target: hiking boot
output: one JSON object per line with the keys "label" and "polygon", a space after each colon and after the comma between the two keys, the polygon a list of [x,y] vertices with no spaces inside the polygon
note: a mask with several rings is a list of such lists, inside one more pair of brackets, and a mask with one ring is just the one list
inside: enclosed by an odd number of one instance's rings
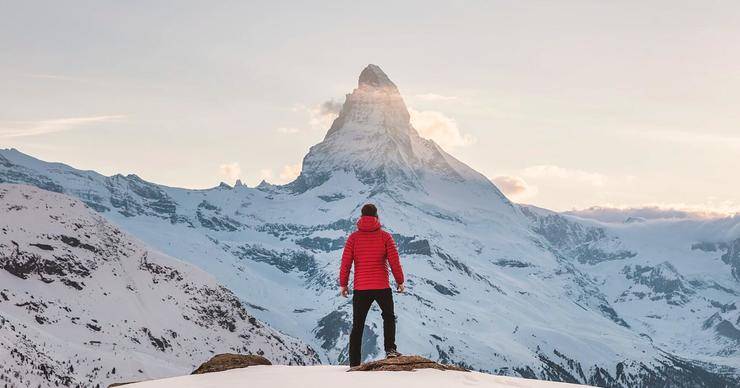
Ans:
{"label": "hiking boot", "polygon": [[386,358],[395,358],[403,355],[396,350],[391,350],[386,352]]}

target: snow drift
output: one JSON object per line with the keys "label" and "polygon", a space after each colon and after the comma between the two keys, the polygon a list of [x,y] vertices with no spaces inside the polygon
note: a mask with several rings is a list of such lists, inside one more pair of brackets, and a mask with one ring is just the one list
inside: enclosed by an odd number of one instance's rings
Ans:
{"label": "snow drift", "polygon": [[247,384],[251,387],[270,388],[324,388],[328,386],[362,388],[427,388],[434,387],[457,388],[477,387],[496,388],[551,388],[584,387],[583,385],[576,385],[485,374],[476,372],[443,371],[428,369],[409,372],[347,372],[347,367],[337,366],[253,366],[251,367],[201,375],[185,376],[125,385],[131,388],[241,388]]}

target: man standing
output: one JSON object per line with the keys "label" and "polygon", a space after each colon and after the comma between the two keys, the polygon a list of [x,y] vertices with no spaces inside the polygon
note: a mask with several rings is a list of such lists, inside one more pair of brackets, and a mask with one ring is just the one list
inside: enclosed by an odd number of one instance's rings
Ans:
{"label": "man standing", "polygon": [[405,289],[403,272],[395,243],[391,235],[382,229],[378,218],[377,209],[373,204],[365,204],[360,211],[362,215],[357,223],[357,230],[350,235],[346,242],[342,256],[339,281],[340,285],[340,294],[344,297],[348,296],[349,273],[354,262],[353,322],[349,346],[350,366],[358,366],[361,361],[361,344],[366,317],[373,302],[377,302],[382,312],[384,336],[384,348],[388,358],[397,357],[401,355],[396,349],[395,340],[396,321],[392,293],[389,282],[388,265],[389,264],[397,285],[397,291],[402,293]]}

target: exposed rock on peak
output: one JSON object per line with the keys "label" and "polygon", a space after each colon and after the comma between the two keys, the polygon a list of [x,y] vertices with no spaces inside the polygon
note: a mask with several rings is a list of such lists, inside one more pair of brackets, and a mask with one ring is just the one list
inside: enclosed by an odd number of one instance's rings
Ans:
{"label": "exposed rock on peak", "polygon": [[377,88],[389,87],[396,88],[396,86],[383,71],[379,66],[373,64],[369,64],[361,73],[359,77],[358,83],[358,87],[369,86]]}

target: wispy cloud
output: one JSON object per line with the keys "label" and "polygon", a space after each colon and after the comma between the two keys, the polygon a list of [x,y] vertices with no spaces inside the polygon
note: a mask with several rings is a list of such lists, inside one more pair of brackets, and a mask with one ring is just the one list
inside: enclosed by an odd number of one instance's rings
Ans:
{"label": "wispy cloud", "polygon": [[294,134],[300,132],[300,130],[299,128],[291,127],[280,127],[276,129],[277,132],[283,134]]}
{"label": "wispy cloud", "polygon": [[269,168],[259,170],[258,178],[260,181],[264,181],[271,182],[273,179],[273,170]]}
{"label": "wispy cloud", "polygon": [[635,218],[640,218],[648,220],[653,219],[708,219],[728,217],[734,214],[740,214],[740,204],[733,201],[719,201],[709,198],[706,202],[690,204],[682,203],[655,203],[638,206],[612,205],[595,206],[584,209],[577,209],[564,212],[566,214],[575,215],[580,217],[596,219],[605,222],[623,222],[630,217]]}
{"label": "wispy cloud", "polygon": [[534,197],[538,192],[538,188],[526,182],[523,178],[516,176],[498,176],[492,179],[496,186],[505,194],[513,200],[518,201]]}
{"label": "wispy cloud", "polygon": [[292,181],[297,178],[301,171],[301,165],[299,162],[298,164],[286,165],[283,167],[279,175],[280,183],[287,183]]}
{"label": "wispy cloud", "polygon": [[238,162],[233,162],[231,163],[227,163],[219,165],[219,173],[221,177],[226,179],[229,182],[233,182],[240,178],[241,174],[241,168]]}
{"label": "wispy cloud", "polygon": [[564,180],[573,180],[599,187],[606,185],[608,178],[607,176],[599,173],[586,171],[577,169],[566,168],[554,165],[538,165],[525,168],[522,173],[525,177],[534,178],[554,178]]}
{"label": "wispy cloud", "polygon": [[421,136],[433,140],[444,147],[458,147],[467,146],[475,143],[476,139],[472,135],[462,133],[455,120],[437,111],[419,111],[409,107],[409,111],[411,118],[411,123]]}
{"label": "wispy cloud", "polygon": [[648,130],[644,131],[625,131],[626,134],[645,138],[656,141],[669,142],[692,146],[706,146],[724,148],[740,149],[740,136],[736,136],[712,133],[702,133],[686,131],[672,130]]}
{"label": "wispy cloud", "polygon": [[92,124],[116,121],[128,117],[124,115],[103,115],[101,116],[94,116],[67,118],[52,119],[31,121],[8,121],[0,122],[0,138],[12,138],[34,136],[78,129]]}
{"label": "wispy cloud", "polygon": [[[44,73],[30,73],[28,74],[23,74],[20,76],[38,80],[43,80],[60,83],[69,83],[78,84],[81,86],[104,87],[114,86],[107,81],[96,79],[92,79],[66,75],[62,74]],[[151,87],[153,86],[150,82],[147,86]]]}
{"label": "wispy cloud", "polygon": [[[462,132],[458,126],[455,120],[438,111],[430,110],[421,111],[413,108],[409,108],[410,119],[412,124],[422,137],[431,139],[443,147],[448,148],[469,146],[478,140],[473,136]],[[298,105],[294,106],[293,111],[298,112],[306,112],[308,116],[308,127],[313,130],[324,131],[328,130],[342,109],[342,103],[334,100],[328,100],[314,106]],[[294,127],[280,127],[275,130],[282,134],[293,134],[301,132],[301,129]],[[427,98],[449,99],[453,97],[429,94],[425,94]]]}
{"label": "wispy cloud", "polygon": [[295,164],[284,165],[276,177],[274,170],[270,168],[261,169],[258,174],[259,180],[264,180],[270,183],[275,184],[285,184],[290,182],[297,178],[301,171],[301,163]]}
{"label": "wispy cloud", "polygon": [[449,96],[432,93],[424,93],[422,94],[418,94],[414,95],[414,97],[421,100],[430,101],[452,101],[457,100],[460,98],[456,96]]}
{"label": "wispy cloud", "polygon": [[88,80],[82,78],[66,76],[62,75],[54,74],[47,74],[33,73],[31,74],[24,74],[24,76],[31,78],[40,79],[44,79],[60,81],[83,82],[88,82]]}
{"label": "wispy cloud", "polygon": [[[340,112],[343,104],[334,100],[327,100],[320,104],[314,106],[310,106],[299,104],[293,107],[293,112],[305,112],[308,116],[308,126],[313,130],[319,130],[324,131],[328,130],[332,123],[336,118]],[[298,128],[285,128],[281,132],[281,128],[278,128],[278,132],[285,133],[295,133],[300,131]],[[286,130],[297,130],[294,132],[283,132]]]}

